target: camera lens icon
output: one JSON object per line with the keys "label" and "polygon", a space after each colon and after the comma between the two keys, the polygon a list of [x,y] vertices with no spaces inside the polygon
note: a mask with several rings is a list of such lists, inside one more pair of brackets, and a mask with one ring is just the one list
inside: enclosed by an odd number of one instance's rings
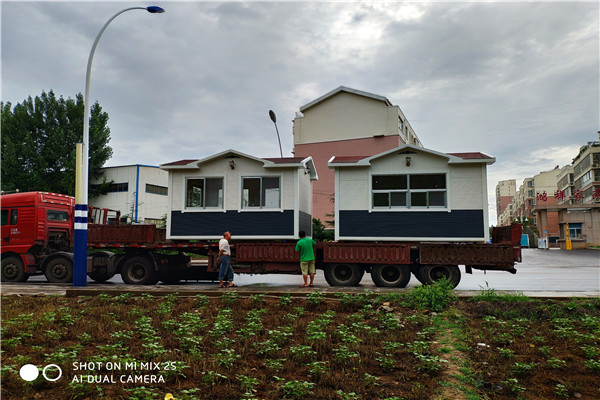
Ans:
{"label": "camera lens icon", "polygon": [[[54,364],[49,364],[43,368],[42,373],[43,377],[48,381],[54,382],[61,378],[62,374],[62,369],[58,365]],[[38,367],[32,364],[25,364],[20,369],[19,373],[22,379],[29,382],[33,381],[39,377],[39,372]],[[58,373],[56,377],[48,376],[48,371],[53,372],[55,369]]]}

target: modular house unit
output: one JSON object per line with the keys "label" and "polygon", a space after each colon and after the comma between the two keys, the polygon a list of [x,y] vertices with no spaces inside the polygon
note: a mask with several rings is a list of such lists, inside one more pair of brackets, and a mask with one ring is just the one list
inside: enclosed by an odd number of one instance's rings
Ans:
{"label": "modular house unit", "polygon": [[327,165],[335,171],[335,240],[417,241],[437,241],[484,242],[488,236],[488,210],[486,166],[495,162],[494,158],[481,153],[442,153],[412,145],[404,145],[370,157],[332,157]]}
{"label": "modular house unit", "polygon": [[167,218],[167,239],[193,240],[198,239],[219,239],[225,231],[230,231],[235,239],[297,239],[300,229],[310,235],[312,231],[312,181],[318,179],[312,158],[274,158],[262,159],[233,150],[228,150],[201,160],[183,160],[161,165],[161,168],[169,172],[169,212]]}

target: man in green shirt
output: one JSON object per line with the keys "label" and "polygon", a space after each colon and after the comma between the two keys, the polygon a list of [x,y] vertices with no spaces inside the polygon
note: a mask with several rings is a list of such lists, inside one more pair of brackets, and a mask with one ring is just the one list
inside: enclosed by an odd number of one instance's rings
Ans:
{"label": "man in green shirt", "polygon": [[[304,284],[299,287],[313,287],[314,277],[316,272],[315,265],[315,257],[314,253],[313,248],[316,244],[316,242],[310,238],[307,238],[304,231],[300,231],[299,234],[300,240],[296,243],[295,251],[300,251],[300,264],[304,282]],[[307,278],[310,273],[310,284],[307,283]]]}

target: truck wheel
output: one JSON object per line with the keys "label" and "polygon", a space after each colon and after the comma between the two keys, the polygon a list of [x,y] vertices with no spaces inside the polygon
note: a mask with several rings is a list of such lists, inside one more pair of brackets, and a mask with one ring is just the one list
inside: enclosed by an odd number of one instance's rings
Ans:
{"label": "truck wheel", "polygon": [[356,264],[329,264],[325,266],[324,274],[325,278],[329,285],[334,286],[357,286],[360,282],[364,274],[363,268]]}
{"label": "truck wheel", "polygon": [[46,264],[45,271],[44,273],[49,283],[68,283],[72,282],[73,278],[73,262],[69,258],[63,257],[58,257],[53,259]]}
{"label": "truck wheel", "polygon": [[124,263],[121,269],[121,276],[123,281],[128,284],[141,285],[148,285],[158,283],[157,277],[158,277],[153,265],[148,258],[141,256],[133,256],[124,261]]}
{"label": "truck wheel", "polygon": [[421,268],[421,275],[425,284],[433,284],[438,281],[444,277],[455,287],[458,285],[461,279],[461,275],[459,267],[454,265],[426,265]]}
{"label": "truck wheel", "polygon": [[371,273],[371,277],[376,286],[381,287],[391,287],[404,288],[410,280],[411,276],[410,268],[406,265],[394,264],[396,265],[379,265],[372,268]]}
{"label": "truck wheel", "polygon": [[15,256],[10,256],[2,259],[1,264],[1,282],[25,282],[29,277],[29,275],[25,273],[23,264],[19,257]]}

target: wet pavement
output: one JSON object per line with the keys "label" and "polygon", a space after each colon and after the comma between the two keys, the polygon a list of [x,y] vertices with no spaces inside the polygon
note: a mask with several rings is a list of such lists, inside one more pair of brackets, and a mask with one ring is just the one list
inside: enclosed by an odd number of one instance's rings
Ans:
{"label": "wet pavement", "polygon": [[[556,249],[545,250],[533,249],[523,249],[523,262],[516,265],[517,275],[501,271],[490,271],[486,273],[476,270],[470,275],[465,273],[461,266],[462,279],[456,290],[458,296],[473,296],[491,288],[498,294],[512,293],[535,297],[600,297],[600,251],[594,250],[564,251]],[[360,293],[366,290],[376,293],[394,293],[406,291],[421,284],[413,277],[406,289],[386,288],[376,287],[366,273],[358,287],[331,287],[326,283],[322,271],[317,271],[314,288],[299,288],[303,278],[298,275],[236,275],[234,280],[238,287],[231,289],[219,289],[216,282],[189,282],[176,285],[168,285],[160,284],[147,286],[125,285],[117,276],[107,283],[99,284],[90,280],[85,287],[74,288],[72,284],[50,284],[41,276],[31,277],[29,281],[24,283],[3,283],[0,288],[1,295],[43,295],[92,296],[102,293],[117,294],[131,292],[136,293],[150,293],[157,296],[175,293],[192,296],[199,294],[218,296],[227,291],[235,290],[241,295],[259,293],[277,296],[288,293],[299,297],[316,290],[329,296],[339,292]]]}

